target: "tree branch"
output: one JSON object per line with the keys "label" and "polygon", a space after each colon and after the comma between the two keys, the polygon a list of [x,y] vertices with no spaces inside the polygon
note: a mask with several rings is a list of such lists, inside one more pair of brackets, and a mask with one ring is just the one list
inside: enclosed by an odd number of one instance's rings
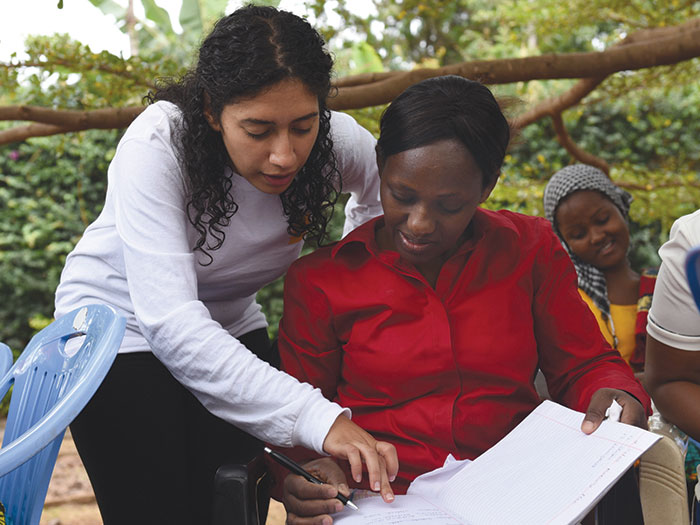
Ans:
{"label": "tree branch", "polygon": [[454,74],[478,80],[488,84],[500,84],[541,79],[604,77],[615,72],[672,64],[700,56],[700,28],[670,32],[664,27],[664,37],[609,49],[601,52],[573,53],[559,55],[553,54],[515,59],[503,59],[467,62],[434,69],[419,69],[395,74],[373,83],[340,88],[336,97],[329,99],[329,106],[334,109],[355,109],[387,103],[409,86],[428,78],[449,74]]}
{"label": "tree branch", "polygon": [[94,110],[56,110],[44,107],[34,106],[0,106],[0,120],[29,121],[77,130],[82,129],[111,129],[125,127],[145,109],[141,106],[135,106],[119,108],[109,108]]}
{"label": "tree branch", "polygon": [[554,113],[551,116],[558,141],[566,150],[571,155],[580,162],[597,167],[603,171],[609,176],[610,168],[609,164],[604,160],[585,151],[576,145],[567,133],[562,117],[561,113]]}

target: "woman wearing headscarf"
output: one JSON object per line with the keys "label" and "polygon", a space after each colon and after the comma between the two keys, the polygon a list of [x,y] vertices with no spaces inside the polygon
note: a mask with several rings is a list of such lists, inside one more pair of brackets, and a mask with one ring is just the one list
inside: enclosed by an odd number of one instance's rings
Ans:
{"label": "woman wearing headscarf", "polygon": [[573,261],[578,277],[579,292],[594,314],[604,337],[614,347],[636,372],[643,371],[646,334],[646,321],[656,278],[654,271],[645,271],[641,275],[632,268],[628,256],[630,243],[629,212],[632,196],[612,182],[604,172],[590,165],[576,164],[560,169],[548,182],[544,194],[544,212]]}

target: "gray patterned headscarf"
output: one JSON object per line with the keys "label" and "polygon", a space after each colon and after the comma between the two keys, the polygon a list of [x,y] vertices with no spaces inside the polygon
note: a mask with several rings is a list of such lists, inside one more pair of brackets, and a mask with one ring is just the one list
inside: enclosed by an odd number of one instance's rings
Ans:
{"label": "gray patterned headscarf", "polygon": [[572,193],[581,190],[593,190],[601,192],[617,206],[627,222],[632,196],[624,190],[618,187],[599,169],[589,165],[581,164],[567,166],[555,173],[547,184],[544,193],[544,213],[573,261],[578,277],[578,286],[588,295],[603,314],[603,318],[607,320],[610,314],[610,309],[605,278],[602,272],[597,268],[584,262],[572,252],[564,240],[555,223],[554,217],[557,207],[563,199]]}

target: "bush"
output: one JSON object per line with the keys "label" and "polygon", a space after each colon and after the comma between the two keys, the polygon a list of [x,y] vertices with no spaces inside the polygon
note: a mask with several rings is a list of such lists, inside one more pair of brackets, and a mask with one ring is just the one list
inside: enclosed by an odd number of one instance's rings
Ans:
{"label": "bush", "polygon": [[17,353],[24,347],[33,334],[52,320],[54,295],[66,257],[80,237],[85,228],[101,210],[105,196],[107,166],[113,155],[119,134],[115,131],[92,131],[47,138],[35,139],[28,143],[0,147],[0,296],[4,298],[0,310],[0,340],[7,344]]}

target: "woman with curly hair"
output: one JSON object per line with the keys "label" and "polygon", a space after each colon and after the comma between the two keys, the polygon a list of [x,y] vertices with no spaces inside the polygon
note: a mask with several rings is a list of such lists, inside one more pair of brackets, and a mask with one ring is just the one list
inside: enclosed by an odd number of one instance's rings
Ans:
{"label": "woman with curly hair", "polygon": [[380,212],[373,137],[349,116],[330,112],[326,105],[333,63],[319,34],[302,18],[273,8],[248,5],[221,19],[201,45],[196,66],[180,80],[168,82],[146,98],[151,103],[123,135],[108,171],[108,189],[104,209],[68,257],[56,295],[57,318],[79,306],[96,302],[110,304],[127,319],[127,329],[117,360],[95,396],[70,428],[87,470],[105,523],[210,523],[214,473],[222,463],[244,461],[260,450],[260,439],[279,446],[301,446],[349,460],[354,474],[360,479],[364,461],[372,486],[390,499],[389,481],[399,468],[393,446],[375,439],[349,420],[347,411],[323,398],[320,391],[281,372],[263,360],[273,361],[264,316],[254,297],[259,289],[283,274],[300,252],[303,239],[322,240],[339,190],[350,191],[345,228],[346,232]]}

